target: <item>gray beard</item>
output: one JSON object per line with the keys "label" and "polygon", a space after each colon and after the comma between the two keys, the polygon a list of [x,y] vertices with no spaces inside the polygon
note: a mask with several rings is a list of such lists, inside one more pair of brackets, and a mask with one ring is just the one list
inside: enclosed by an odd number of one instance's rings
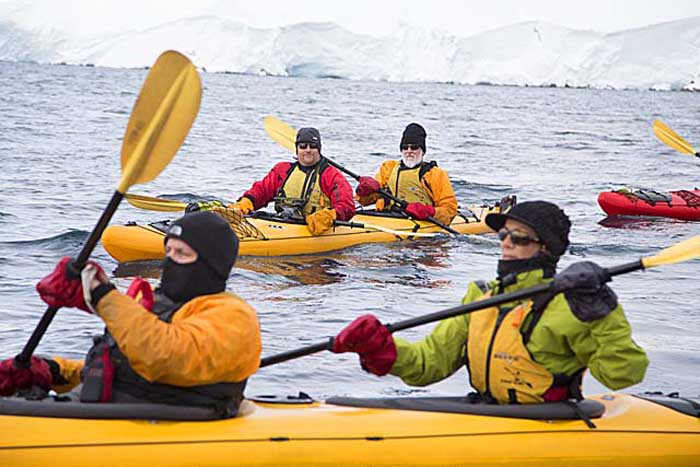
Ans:
{"label": "gray beard", "polygon": [[422,158],[420,158],[416,161],[412,163],[408,163],[405,157],[402,154],[402,163],[408,168],[413,168],[417,166],[422,162]]}

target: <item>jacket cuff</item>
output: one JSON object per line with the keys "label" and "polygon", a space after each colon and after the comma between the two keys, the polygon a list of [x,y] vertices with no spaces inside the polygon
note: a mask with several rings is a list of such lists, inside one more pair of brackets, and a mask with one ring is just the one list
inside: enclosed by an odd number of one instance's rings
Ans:
{"label": "jacket cuff", "polygon": [[91,303],[93,308],[97,309],[98,302],[106,295],[111,291],[115,290],[115,286],[111,283],[104,283],[101,284],[91,291]]}
{"label": "jacket cuff", "polygon": [[57,385],[63,385],[69,383],[61,374],[60,367],[58,363],[52,359],[44,358],[44,360],[47,364],[50,370],[52,378],[52,386]]}

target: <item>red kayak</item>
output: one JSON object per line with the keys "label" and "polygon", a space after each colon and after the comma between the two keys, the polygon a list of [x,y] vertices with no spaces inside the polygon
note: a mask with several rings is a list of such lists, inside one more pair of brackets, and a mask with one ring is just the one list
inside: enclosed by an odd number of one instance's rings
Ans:
{"label": "red kayak", "polygon": [[666,217],[685,220],[700,220],[700,190],[682,190],[667,192],[657,192],[652,190],[623,188],[618,190],[607,192],[601,192],[598,197],[598,202],[601,208],[609,215],[629,215]]}

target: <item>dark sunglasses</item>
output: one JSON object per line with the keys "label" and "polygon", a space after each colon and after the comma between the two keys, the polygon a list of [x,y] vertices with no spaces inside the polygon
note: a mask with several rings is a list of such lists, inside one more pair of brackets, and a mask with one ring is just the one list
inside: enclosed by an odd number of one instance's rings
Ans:
{"label": "dark sunglasses", "polygon": [[418,145],[414,144],[405,144],[401,145],[401,150],[417,150],[422,148]]}
{"label": "dark sunglasses", "polygon": [[304,150],[308,148],[313,149],[318,149],[318,145],[315,143],[297,143],[296,145],[298,149]]}
{"label": "dark sunglasses", "polygon": [[508,228],[501,228],[498,232],[498,236],[501,241],[504,241],[510,235],[511,240],[514,245],[522,246],[526,246],[532,243],[541,243],[540,239],[533,238],[523,233],[507,229]]}

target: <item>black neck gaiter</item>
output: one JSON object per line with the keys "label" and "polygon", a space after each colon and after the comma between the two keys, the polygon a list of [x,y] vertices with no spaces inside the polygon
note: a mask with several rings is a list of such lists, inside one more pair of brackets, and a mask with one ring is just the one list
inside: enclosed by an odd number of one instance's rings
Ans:
{"label": "black neck gaiter", "polygon": [[505,287],[516,282],[516,276],[521,273],[538,269],[543,269],[545,278],[549,277],[553,277],[556,270],[556,266],[559,258],[550,254],[538,254],[538,255],[527,259],[511,260],[499,260],[497,268],[498,279]]}
{"label": "black neck gaiter", "polygon": [[162,272],[160,289],[166,296],[175,302],[186,302],[197,296],[218,293],[225,290],[226,280],[223,279],[200,259],[192,263],[184,264],[177,263],[169,258],[166,258],[163,262],[163,272]]}

